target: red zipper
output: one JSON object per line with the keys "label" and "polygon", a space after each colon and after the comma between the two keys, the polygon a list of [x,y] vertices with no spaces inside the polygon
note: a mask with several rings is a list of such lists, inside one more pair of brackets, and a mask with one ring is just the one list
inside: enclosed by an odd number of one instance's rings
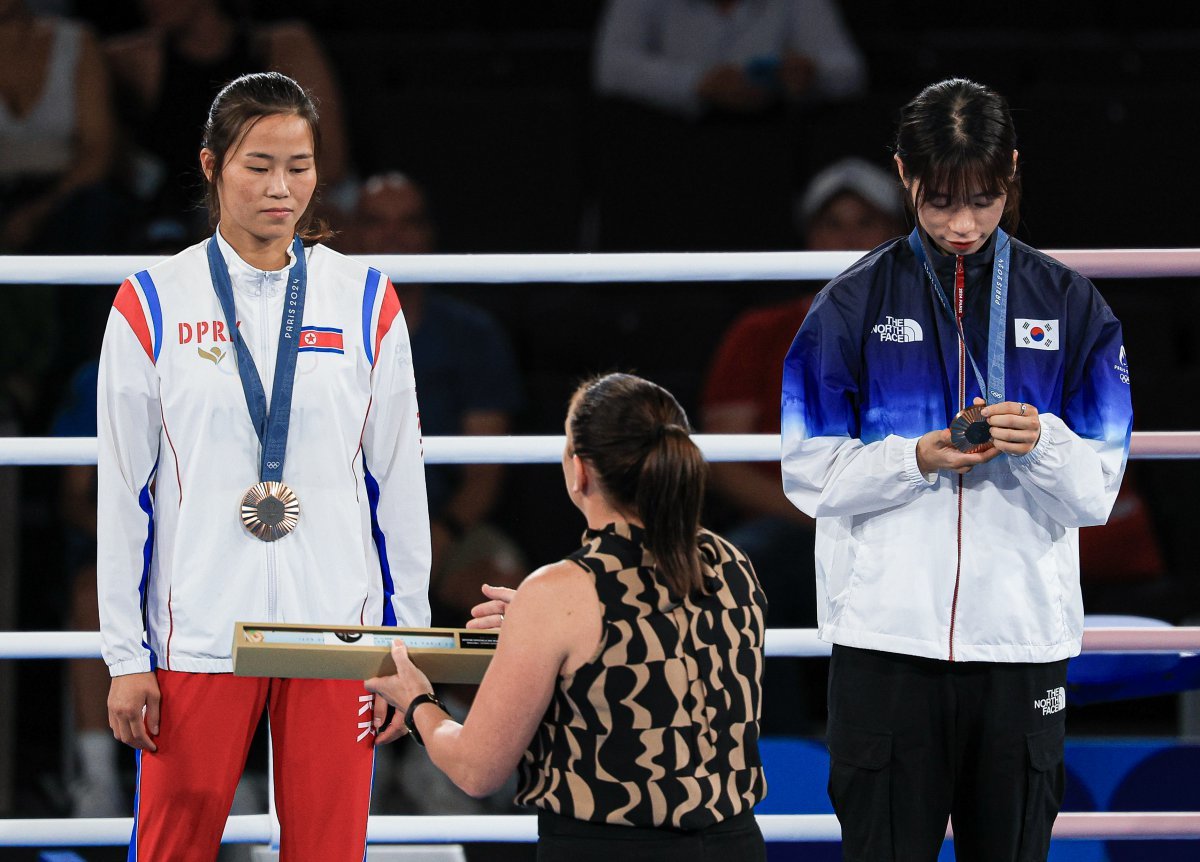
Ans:
{"label": "red zipper", "polygon": [[[958,474],[958,486],[957,490],[958,502],[956,575],[955,579],[949,635],[949,661],[955,661],[954,648],[954,637],[961,572],[962,559],[963,499],[963,474]],[[957,324],[960,332],[964,332],[962,323],[964,314],[965,279],[964,260],[962,256],[957,256],[955,273],[954,298]],[[965,382],[966,358],[964,341],[959,337],[958,342],[959,410],[965,409],[966,386]]]}

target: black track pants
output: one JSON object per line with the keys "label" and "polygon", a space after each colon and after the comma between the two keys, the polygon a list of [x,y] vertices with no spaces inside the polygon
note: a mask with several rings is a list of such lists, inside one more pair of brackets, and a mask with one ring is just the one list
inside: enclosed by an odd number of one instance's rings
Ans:
{"label": "black track pants", "polygon": [[1043,664],[948,662],[834,645],[830,669],[828,743],[831,760],[828,792],[842,827],[844,860],[851,862],[928,862],[937,858],[949,816],[953,823],[956,857],[963,862],[1028,862],[1047,858],[1051,829],[1063,795],[1066,660]]}

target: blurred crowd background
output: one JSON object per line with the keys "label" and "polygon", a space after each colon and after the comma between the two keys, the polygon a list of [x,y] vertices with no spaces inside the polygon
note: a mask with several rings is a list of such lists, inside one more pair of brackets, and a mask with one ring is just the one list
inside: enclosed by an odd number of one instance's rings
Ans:
{"label": "blurred crowd background", "polygon": [[[927,84],[953,74],[976,79],[1007,95],[1016,117],[1024,187],[1019,237],[1042,249],[1199,246],[1196,151],[1200,6],[1161,2],[962,5],[886,0],[411,0],[263,0],[0,0],[0,254],[170,254],[207,235],[197,160],[206,108],[221,84],[241,73],[275,68],[296,77],[319,98],[323,122],[322,215],[337,232],[334,247],[352,253],[866,249],[908,230],[889,148],[898,108]],[[671,389],[702,431],[777,432],[780,362],[818,283],[398,286],[412,336],[425,434],[559,434],[565,399],[582,376],[606,370],[633,370]],[[4,662],[0,662],[0,816],[108,813],[91,802],[114,799],[123,813],[132,758],[114,753],[104,713],[107,673],[99,663]],[[516,584],[528,569],[575,548],[583,523],[564,502],[556,466],[485,466],[429,469],[435,549],[434,624],[460,625],[481,581]],[[95,630],[94,565],[95,500],[93,468],[0,468],[0,630]],[[0,436],[94,436],[95,359],[113,288],[5,284],[0,292]],[[1200,586],[1193,555],[1198,462],[1132,462],[1110,526],[1083,534],[1083,573],[1088,611],[1145,615],[1180,623],[1200,613]],[[1194,279],[1128,279],[1097,283],[1125,325],[1137,430],[1200,429],[1200,294]],[[724,465],[715,469],[707,523],[742,542],[758,565],[772,603],[771,627],[813,625],[811,526],[783,500],[776,466]],[[822,661],[769,662],[765,731],[773,735],[819,735],[824,715]],[[1073,732],[1178,733],[1182,727],[1177,697],[1076,710]],[[407,765],[378,794],[381,810],[449,813],[467,802],[450,791],[439,797],[419,774],[425,758],[398,752]]]}

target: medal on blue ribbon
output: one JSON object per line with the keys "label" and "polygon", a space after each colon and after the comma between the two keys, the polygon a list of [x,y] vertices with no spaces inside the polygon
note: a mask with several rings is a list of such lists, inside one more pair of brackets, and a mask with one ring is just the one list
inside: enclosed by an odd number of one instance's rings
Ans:
{"label": "medal on blue ribbon", "polygon": [[291,533],[298,524],[300,509],[298,497],[282,480],[283,467],[290,422],[290,414],[297,358],[297,340],[302,320],[307,281],[306,263],[303,244],[298,236],[294,238],[292,246],[295,261],[288,275],[269,413],[263,384],[250,352],[238,328],[232,283],[215,235],[208,243],[207,252],[211,279],[235,348],[238,370],[250,417],[261,445],[259,481],[250,487],[242,497],[240,508],[241,521],[248,531],[261,541],[274,541]]}
{"label": "medal on blue ribbon", "polygon": [[[908,239],[909,245],[924,271],[938,300],[953,322],[982,394],[988,404],[1001,403],[1005,397],[1005,336],[1007,324],[1007,299],[1010,265],[1011,244],[1008,235],[997,226],[992,277],[990,283],[988,351],[988,374],[986,383],[966,344],[965,334],[952,306],[933,269],[919,227],[913,230]],[[961,452],[972,453],[982,451],[991,445],[990,427],[982,416],[980,405],[966,406],[955,416],[950,425],[951,441]]]}

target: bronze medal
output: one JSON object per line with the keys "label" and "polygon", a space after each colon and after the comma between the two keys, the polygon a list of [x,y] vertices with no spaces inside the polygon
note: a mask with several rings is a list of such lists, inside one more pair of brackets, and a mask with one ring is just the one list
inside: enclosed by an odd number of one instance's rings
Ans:
{"label": "bronze medal", "polygon": [[241,519],[246,529],[257,538],[265,542],[275,541],[291,533],[297,525],[300,514],[300,506],[296,494],[284,483],[269,481],[255,484],[248,489],[241,501]]}
{"label": "bronze medal", "polygon": [[974,405],[959,412],[954,418],[950,425],[951,441],[956,448],[967,454],[972,454],[984,451],[992,447],[990,427],[981,414],[983,405]]}

